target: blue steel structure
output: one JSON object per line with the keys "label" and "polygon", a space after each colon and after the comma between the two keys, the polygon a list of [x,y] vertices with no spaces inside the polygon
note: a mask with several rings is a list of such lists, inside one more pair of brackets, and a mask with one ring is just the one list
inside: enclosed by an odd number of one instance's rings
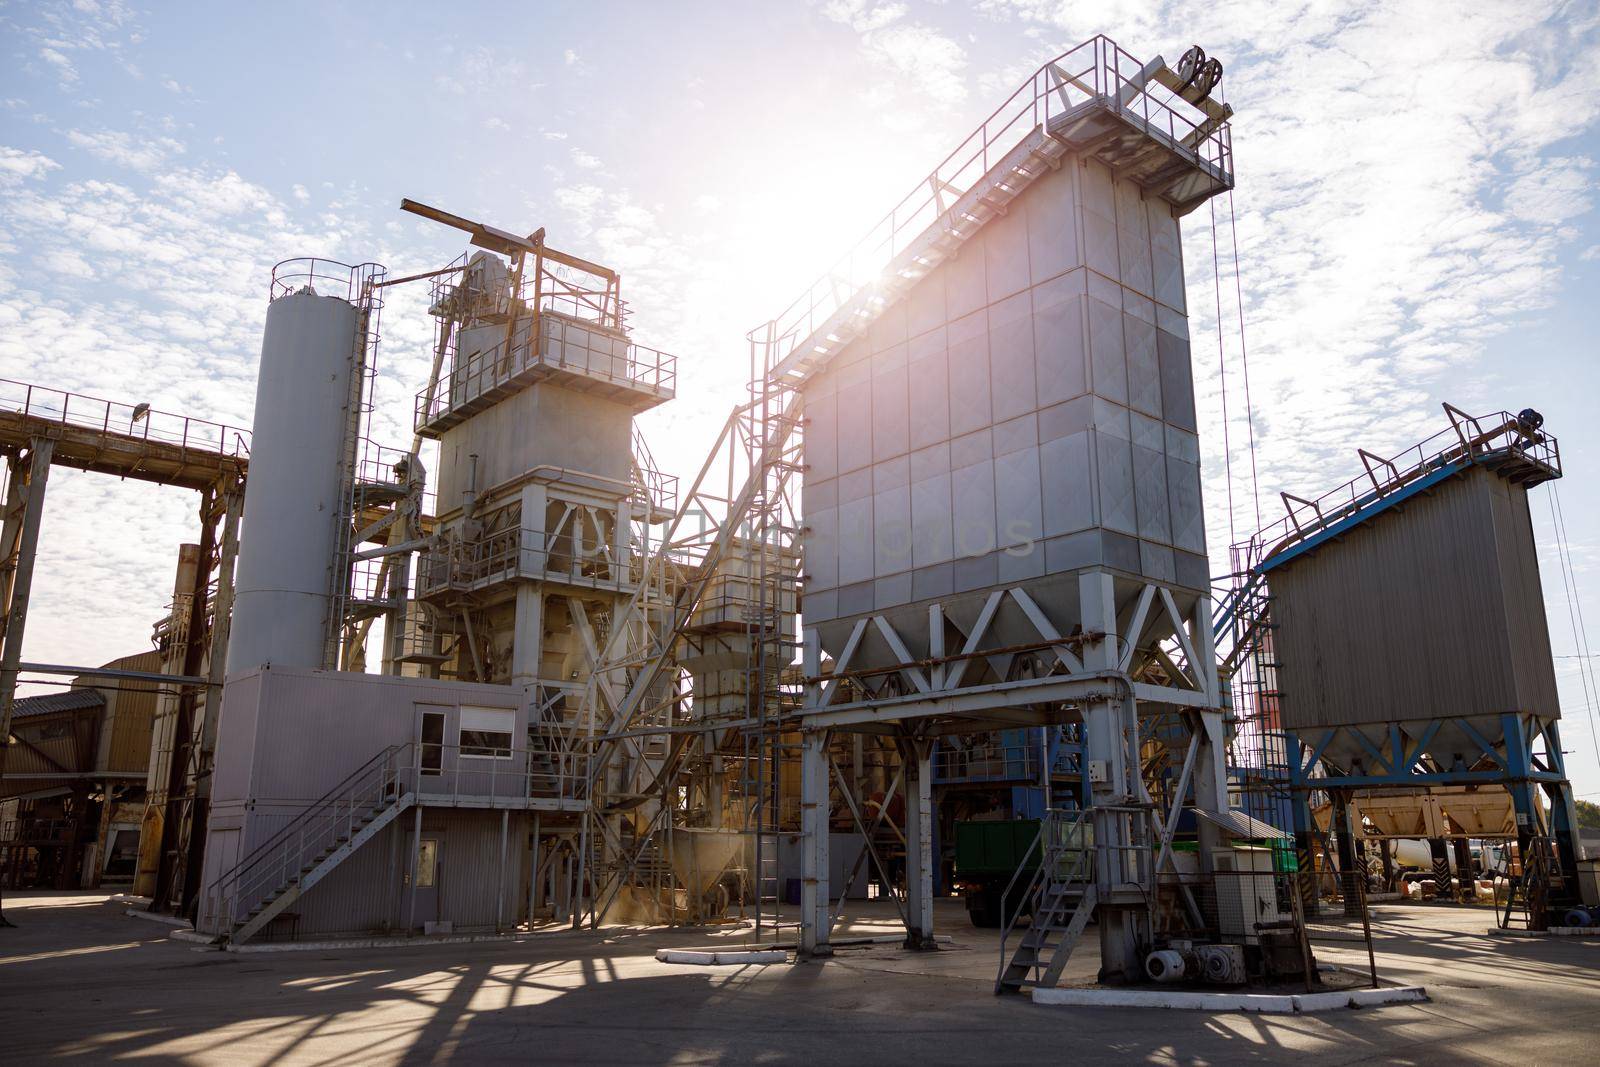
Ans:
{"label": "blue steel structure", "polygon": [[[1487,466],[1527,488],[1562,476],[1556,439],[1540,432],[1543,419],[1531,410],[1476,419],[1446,404],[1452,428],[1391,460],[1360,452],[1366,475],[1312,502],[1283,494],[1289,518],[1235,547],[1233,585],[1219,600],[1214,620],[1225,676],[1231,678],[1235,697],[1255,706],[1255,750],[1236,774],[1257,779],[1257,789],[1243,789],[1249,813],[1279,826],[1286,815],[1299,844],[1301,870],[1309,871],[1313,840],[1323,838],[1310,815],[1312,793],[1325,792],[1334,798],[1334,829],[1343,870],[1355,864],[1353,836],[1342,822],[1346,800],[1359,790],[1481,785],[1505,787],[1513,800],[1521,855],[1549,840],[1569,891],[1576,885],[1577,831],[1557,720],[1530,714],[1502,714],[1486,733],[1484,717],[1436,718],[1421,725],[1392,721],[1296,730],[1279,728],[1270,585],[1272,571],[1343,536],[1475,466]],[[1451,737],[1449,766],[1435,758],[1433,743],[1441,733]],[[1303,883],[1307,907],[1315,908],[1315,892],[1308,879]],[[1547,795],[1548,816],[1538,798]]]}
{"label": "blue steel structure", "polygon": [[[1041,818],[1046,807],[1075,807],[1087,787],[1078,725],[1072,724],[1042,728],[1014,728],[955,740],[946,738],[936,742],[932,758],[934,787],[978,786],[1010,790],[1011,818]],[[1059,790],[1072,790],[1072,803],[1066,803]]]}

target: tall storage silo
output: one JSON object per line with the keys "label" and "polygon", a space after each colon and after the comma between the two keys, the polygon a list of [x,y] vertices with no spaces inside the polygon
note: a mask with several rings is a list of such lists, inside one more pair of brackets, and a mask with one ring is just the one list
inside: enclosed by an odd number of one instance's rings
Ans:
{"label": "tall storage silo", "polygon": [[[844,346],[801,385],[807,415],[805,496],[806,623],[817,627],[823,650],[838,657],[857,619],[877,613],[914,634],[929,602],[939,600],[959,626],[971,623],[991,590],[1022,582],[1063,634],[1079,621],[1077,573],[1092,568],[1165,584],[1189,604],[1209,583],[1200,488],[1199,454],[1177,207],[1089,155],[1068,155],[1060,167],[1036,179],[942,265],[921,279],[859,338]],[[852,663],[895,662],[895,652],[860,649]]]}
{"label": "tall storage silo", "polygon": [[[341,456],[351,429],[352,377],[362,354],[364,314],[351,299],[353,287],[319,277],[294,287],[275,280],[263,338],[228,657],[228,673],[268,664],[314,668],[323,667],[335,554],[338,550],[342,490]],[[291,274],[286,263],[275,272],[275,279]]]}

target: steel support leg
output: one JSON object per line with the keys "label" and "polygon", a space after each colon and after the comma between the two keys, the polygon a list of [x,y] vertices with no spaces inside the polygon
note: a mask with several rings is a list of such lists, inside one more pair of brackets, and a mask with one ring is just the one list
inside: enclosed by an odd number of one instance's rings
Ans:
{"label": "steel support leg", "polygon": [[1458,898],[1466,903],[1476,899],[1475,884],[1475,874],[1471,854],[1470,843],[1467,838],[1456,837],[1452,842],[1459,889]]}
{"label": "steel support leg", "polygon": [[[1139,939],[1142,905],[1124,902],[1130,897],[1145,899],[1138,889],[1138,865],[1132,862],[1130,820],[1125,811],[1108,810],[1107,806],[1128,806],[1142,794],[1133,777],[1140,773],[1137,763],[1129,758],[1130,726],[1127,702],[1116,697],[1087,701],[1083,708],[1085,759],[1093,769],[1090,775],[1098,900],[1096,915],[1101,939],[1101,982],[1132,982],[1143,976]],[[1083,633],[1100,635],[1082,645],[1082,662],[1086,670],[1117,671],[1120,667],[1114,579],[1108,572],[1080,574],[1079,589]]]}
{"label": "steel support leg", "polygon": [[4,636],[0,648],[0,773],[3,773],[4,752],[9,738],[34,566],[42,521],[44,500],[54,442],[44,438],[34,438],[25,458],[12,458],[10,462],[9,492],[4,504],[3,523],[0,528],[0,634]]}
{"label": "steel support leg", "polygon": [[916,776],[906,793],[906,840],[907,928],[906,947],[919,950],[935,948],[933,921],[933,829],[934,817],[931,788],[931,763],[932,741],[914,740],[903,745],[903,757]]}
{"label": "steel support leg", "polygon": [[826,731],[805,734],[802,739],[801,774],[802,844],[802,901],[800,955],[805,958],[831,956],[829,904],[829,813],[828,806],[829,790]]}
{"label": "steel support leg", "polygon": [[[1359,883],[1365,876],[1365,871],[1359,865],[1350,814],[1350,803],[1348,794],[1342,791],[1334,796],[1333,805],[1334,828],[1340,875],[1340,884],[1344,913],[1348,917],[1360,917],[1363,897],[1362,888]],[[1448,881],[1448,865],[1445,875]]]}

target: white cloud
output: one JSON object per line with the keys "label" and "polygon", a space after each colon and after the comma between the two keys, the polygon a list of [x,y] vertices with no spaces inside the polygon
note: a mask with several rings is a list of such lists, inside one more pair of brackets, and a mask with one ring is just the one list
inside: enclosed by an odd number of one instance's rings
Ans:
{"label": "white cloud", "polygon": [[571,49],[566,49],[563,54],[564,63],[569,66],[577,64],[580,60],[578,53]]}
{"label": "white cloud", "polygon": [[40,48],[39,56],[55,70],[59,78],[64,85],[69,85],[78,81],[80,77],[75,67],[65,54],[53,47]]}
{"label": "white cloud", "polygon": [[823,15],[832,20],[847,25],[858,33],[865,34],[882,28],[904,17],[909,10],[904,3],[888,3],[872,5],[863,0],[830,0],[822,6]]}
{"label": "white cloud", "polygon": [[599,158],[577,147],[573,147],[570,151],[572,162],[580,168],[587,170],[599,170],[603,164]]}
{"label": "white cloud", "polygon": [[547,140],[558,141],[566,140],[569,134],[559,131],[547,130],[542,132],[542,136]]}
{"label": "white cloud", "polygon": [[7,33],[16,39],[31,41],[44,70],[53,74],[60,88],[70,93],[82,83],[76,59],[85,53],[102,53],[125,72],[136,78],[141,76],[137,65],[125,55],[125,45],[138,42],[140,34],[131,9],[117,0],[42,0],[22,8],[17,16],[7,20]]}
{"label": "white cloud", "polygon": [[862,42],[869,55],[892,75],[914,84],[934,100],[943,103],[958,103],[967,97],[967,89],[963,76],[967,61],[966,53],[957,42],[929,27],[921,25],[893,25],[867,33]]}
{"label": "white cloud", "polygon": [[907,86],[935,102],[948,105],[962,102],[968,93],[964,75],[968,62],[966,52],[957,41],[926,24],[905,21],[908,9],[904,3],[867,4],[866,0],[831,0],[821,8],[823,16],[848,27],[859,36],[861,50],[871,64],[889,80],[867,89],[868,101],[875,106],[885,106],[892,95]]}
{"label": "white cloud", "polygon": [[1552,158],[1541,162],[1511,183],[1505,201],[1507,209],[1517,218],[1528,222],[1552,225],[1562,223],[1587,213],[1592,207],[1594,161],[1584,158],[1573,159]]}
{"label": "white cloud", "polygon": [[45,253],[39,257],[39,263],[48,270],[61,274],[84,279],[91,279],[95,277],[95,271],[79,252],[68,249],[57,249]]}
{"label": "white cloud", "polygon": [[17,183],[24,180],[41,178],[51,171],[60,168],[60,164],[36,151],[27,151],[0,145],[0,186]]}
{"label": "white cloud", "polygon": [[485,128],[493,131],[502,132],[506,132],[510,131],[511,127],[506,121],[497,116],[489,116],[484,121]]}
{"label": "white cloud", "polygon": [[[1561,20],[1540,4],[1490,2],[1459,10],[1450,20],[1402,0],[1351,8],[1263,4],[1240,8],[1184,2],[1127,2],[1110,7],[998,0],[986,6],[995,18],[1019,17],[1049,30],[1059,52],[1102,29],[1141,59],[1153,52],[1162,27],[1178,26],[1226,65],[1222,92],[1238,111],[1233,126],[1243,287],[1265,520],[1276,519],[1276,489],[1313,495],[1360,471],[1354,448],[1393,451],[1440,428],[1439,400],[1499,406],[1504,383],[1478,364],[1486,342],[1556,294],[1564,226],[1591,208],[1592,162],[1560,148],[1600,117],[1600,69],[1568,60],[1597,46],[1595,21]],[[1208,531],[1216,564],[1229,537],[1209,208],[1183,221],[1196,378],[1206,452]],[[1219,221],[1236,531],[1241,537],[1255,526],[1249,486],[1227,198],[1214,202]]]}
{"label": "white cloud", "polygon": [[184,153],[185,147],[173,138],[139,139],[126,132],[106,130],[89,132],[74,129],[66,132],[68,141],[97,157],[137,171],[151,171],[172,155]]}

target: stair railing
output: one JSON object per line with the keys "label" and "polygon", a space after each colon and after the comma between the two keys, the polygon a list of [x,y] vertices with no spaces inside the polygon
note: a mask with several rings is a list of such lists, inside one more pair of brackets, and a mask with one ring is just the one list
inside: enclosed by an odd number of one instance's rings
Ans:
{"label": "stair railing", "polygon": [[217,878],[205,892],[211,913],[220,928],[231,929],[240,921],[239,907],[254,903],[275,888],[286,886],[299,877],[308,860],[354,836],[359,821],[398,799],[404,793],[402,776],[412,770],[413,761],[407,754],[412,745],[388,745]]}
{"label": "stair railing", "polygon": [[[1033,902],[1033,922],[1045,919],[1043,906],[1047,889],[1053,884],[1067,885],[1085,879],[1089,872],[1085,868],[1093,853],[1092,847],[1083,841],[1082,828],[1093,809],[1077,809],[1050,809],[1040,823],[1039,830],[1001,896],[1002,932],[999,947],[1000,962],[996,982],[998,988],[1010,962],[1007,944],[1018,920],[1026,909],[1024,903]],[[1018,879],[1027,867],[1028,858],[1040,850],[1040,861],[1020,895],[1016,912],[1006,919],[1006,909]],[[1069,852],[1073,856],[1065,877],[1059,877],[1059,868]]]}

